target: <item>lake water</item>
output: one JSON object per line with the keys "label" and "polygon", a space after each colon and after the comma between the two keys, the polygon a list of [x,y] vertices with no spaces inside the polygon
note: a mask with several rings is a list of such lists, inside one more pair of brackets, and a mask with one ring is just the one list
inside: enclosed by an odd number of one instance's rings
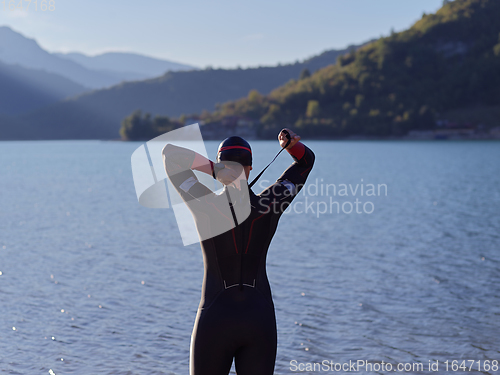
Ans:
{"label": "lake water", "polygon": [[[445,373],[445,361],[475,360],[474,369],[493,374],[493,370],[484,371],[484,361],[500,360],[500,142],[332,142],[306,141],[316,154],[316,164],[305,190],[281,220],[268,254],[268,272],[276,308],[279,342],[275,374],[292,374],[291,364],[331,361],[340,364],[363,359],[373,364],[423,363],[424,371],[409,371],[405,373],[430,373],[427,363],[439,361],[439,373]],[[148,209],[138,205],[131,172],[130,155],[141,143],[82,141],[53,142],[0,142],[0,372],[11,374],[160,374],[188,374],[190,337],[200,297],[203,269],[200,245],[183,246],[172,209]],[[280,149],[275,141],[253,141],[255,175]],[[283,153],[261,179],[273,182],[292,160]],[[206,142],[210,156],[215,153],[217,142]],[[365,373],[390,373],[383,370],[361,371]]]}

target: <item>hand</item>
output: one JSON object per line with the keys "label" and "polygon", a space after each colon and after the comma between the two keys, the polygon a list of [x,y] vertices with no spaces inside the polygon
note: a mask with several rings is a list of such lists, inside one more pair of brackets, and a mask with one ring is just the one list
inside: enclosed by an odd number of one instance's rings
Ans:
{"label": "hand", "polygon": [[302,138],[288,128],[285,128],[279,132],[278,138],[280,145],[283,149],[287,143],[288,139],[285,132],[283,131],[286,130],[289,134],[291,139],[290,143],[286,149],[290,149]]}

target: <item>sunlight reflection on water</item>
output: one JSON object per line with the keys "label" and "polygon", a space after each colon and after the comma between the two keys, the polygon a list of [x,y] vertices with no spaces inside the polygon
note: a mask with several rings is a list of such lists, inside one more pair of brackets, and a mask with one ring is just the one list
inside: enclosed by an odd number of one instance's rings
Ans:
{"label": "sunlight reflection on water", "polygon": [[[455,360],[488,360],[499,359],[499,293],[500,201],[499,142],[317,142],[306,142],[316,152],[316,165],[309,179],[336,184],[387,184],[388,196],[358,197],[373,202],[375,209],[372,214],[290,213],[282,218],[268,255],[268,272],[275,301],[279,340],[276,373],[290,373],[290,361],[307,362],[363,360],[397,363]],[[1,369],[12,374],[52,373],[109,374],[187,374],[190,336],[200,298],[203,267],[199,245],[184,247],[171,210],[144,209],[137,203],[130,168],[130,156],[138,143],[70,142],[0,142],[2,205],[0,215],[0,357]],[[254,172],[263,168],[276,152],[275,142],[252,142],[255,159]],[[275,180],[291,161],[283,154],[261,179]],[[328,196],[308,196],[310,202],[328,201]],[[213,155],[219,142],[208,142],[207,151]],[[354,197],[332,197],[341,203]]]}

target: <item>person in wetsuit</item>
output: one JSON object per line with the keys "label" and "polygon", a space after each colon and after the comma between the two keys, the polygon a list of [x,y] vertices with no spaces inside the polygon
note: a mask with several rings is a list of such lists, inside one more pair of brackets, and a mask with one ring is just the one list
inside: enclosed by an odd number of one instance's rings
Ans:
{"label": "person in wetsuit", "polygon": [[[274,373],[277,345],[277,336],[275,314],[271,291],[266,272],[266,258],[268,249],[282,213],[302,188],[314,164],[315,154],[300,141],[300,137],[288,129],[283,129],[277,137],[282,148],[287,144],[286,132],[291,136],[287,150],[294,161],[275,183],[256,195],[249,189],[244,189],[236,183],[241,171],[230,162],[243,166],[245,179],[238,183],[245,184],[251,169],[252,157],[250,145],[240,137],[230,137],[220,144],[217,156],[218,163],[214,163],[193,151],[169,144],[162,151],[164,163],[168,177],[192,212],[200,237],[205,269],[201,299],[191,339],[190,358],[190,375],[228,375],[234,358],[237,375],[270,375]],[[210,174],[224,185],[224,194],[216,194],[196,179],[193,169]],[[249,201],[249,210],[238,219],[237,202]],[[210,230],[221,223],[228,223],[230,229],[211,234]],[[223,211],[221,203],[229,200],[231,210]]]}

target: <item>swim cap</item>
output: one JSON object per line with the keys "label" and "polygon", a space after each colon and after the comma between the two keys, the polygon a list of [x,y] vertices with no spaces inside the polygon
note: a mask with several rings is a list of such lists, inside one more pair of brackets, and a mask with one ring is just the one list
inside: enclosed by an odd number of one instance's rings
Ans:
{"label": "swim cap", "polygon": [[231,136],[220,143],[218,150],[217,157],[217,162],[226,161],[233,161],[238,163],[244,166],[252,166],[252,154],[250,146],[248,142],[242,138],[238,136]]}

